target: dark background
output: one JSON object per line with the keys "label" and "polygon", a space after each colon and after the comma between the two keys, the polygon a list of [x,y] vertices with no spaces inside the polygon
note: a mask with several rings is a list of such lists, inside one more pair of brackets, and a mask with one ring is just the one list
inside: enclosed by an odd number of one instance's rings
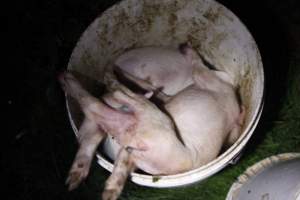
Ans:
{"label": "dark background", "polygon": [[[94,163],[90,176],[76,191],[68,192],[64,182],[77,148],[77,143],[67,117],[63,94],[56,81],[56,76],[58,72],[66,68],[69,57],[79,37],[90,23],[102,12],[117,1],[109,0],[29,0],[27,1],[13,1],[2,7],[4,34],[3,40],[4,60],[2,67],[2,73],[5,91],[4,110],[8,110],[8,123],[4,122],[2,134],[2,169],[4,184],[5,199],[99,199],[103,183],[109,174]],[[163,190],[143,188],[130,183],[126,187],[121,199],[176,199],[171,193],[182,199],[223,199],[234,179],[239,174],[249,165],[266,156],[289,151],[300,151],[299,103],[300,83],[299,77],[300,59],[300,1],[294,0],[249,0],[245,1],[233,0],[221,0],[220,2],[236,14],[251,32],[257,43],[262,55],[266,78],[266,103],[261,121],[244,154],[240,166],[223,172],[219,176],[224,178],[212,178],[202,186],[198,184],[181,189],[169,189]],[[289,124],[288,129],[293,135],[281,131],[281,123]],[[224,181],[224,188],[217,187],[214,181]],[[264,147],[264,141],[273,140]],[[210,193],[219,194],[214,196]]]}

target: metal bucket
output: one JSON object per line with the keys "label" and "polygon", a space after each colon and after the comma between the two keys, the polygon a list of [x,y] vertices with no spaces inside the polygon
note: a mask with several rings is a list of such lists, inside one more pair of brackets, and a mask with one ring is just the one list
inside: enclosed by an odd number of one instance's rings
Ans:
{"label": "metal bucket", "polygon": [[237,181],[232,185],[230,190],[227,196],[226,200],[251,200],[255,199],[266,200],[300,200],[300,153],[287,153],[274,156],[272,156],[261,161],[248,168],[243,174],[239,176]]}
{"label": "metal bucket", "polygon": [[[177,46],[181,43],[189,41],[198,52],[214,66],[221,70],[228,72],[238,86],[242,101],[246,109],[246,118],[242,134],[237,142],[220,155],[213,161],[197,169],[174,175],[157,177],[140,173],[131,173],[131,180],[138,184],[153,187],[166,187],[181,186],[205,179],[219,171],[227,165],[235,161],[251,136],[257,124],[261,114],[263,105],[264,75],[260,54],[255,42],[247,29],[233,13],[220,4],[212,0],[124,0],[108,9],[91,24],[82,35],[75,48],[69,61],[68,69],[78,72],[92,79],[101,81],[105,67],[118,56],[128,49],[146,46]],[[82,114],[76,103],[67,97],[67,105],[69,117],[73,128],[76,133],[82,119]],[[113,164],[104,157],[103,150],[97,154],[99,165],[112,172]],[[82,80],[83,85],[88,88],[92,88]]]}

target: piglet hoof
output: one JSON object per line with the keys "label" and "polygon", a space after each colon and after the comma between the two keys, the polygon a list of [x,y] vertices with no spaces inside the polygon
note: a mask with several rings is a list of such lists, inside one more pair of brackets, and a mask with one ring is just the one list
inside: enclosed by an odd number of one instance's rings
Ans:
{"label": "piglet hoof", "polygon": [[69,191],[70,191],[78,187],[81,182],[87,177],[89,171],[91,159],[90,160],[87,156],[85,157],[81,156],[83,157],[76,158],[69,172],[68,179],[67,177],[66,184],[68,187]]}
{"label": "piglet hoof", "polygon": [[102,200],[116,200],[118,198],[118,194],[117,190],[113,189],[105,189],[102,194]]}
{"label": "piglet hoof", "polygon": [[192,48],[191,44],[189,43],[191,42],[184,42],[186,43],[181,43],[178,47],[179,50],[182,54],[187,55]]}

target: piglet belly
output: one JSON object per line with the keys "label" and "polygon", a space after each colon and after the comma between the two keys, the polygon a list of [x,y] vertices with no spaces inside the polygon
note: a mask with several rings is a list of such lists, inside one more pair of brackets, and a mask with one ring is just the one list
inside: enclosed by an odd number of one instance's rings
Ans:
{"label": "piglet belly", "polygon": [[177,95],[166,104],[166,109],[172,117],[176,125],[182,139],[186,147],[189,149],[194,161],[194,167],[205,164],[214,159],[218,154],[228,133],[227,117],[225,112],[220,107],[217,101],[213,98],[209,92],[193,88],[189,88]]}

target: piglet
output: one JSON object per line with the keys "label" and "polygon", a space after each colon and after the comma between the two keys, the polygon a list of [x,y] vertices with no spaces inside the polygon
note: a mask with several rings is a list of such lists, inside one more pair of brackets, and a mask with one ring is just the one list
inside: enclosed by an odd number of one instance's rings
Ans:
{"label": "piglet", "polygon": [[[75,188],[87,175],[92,157],[101,139],[108,135],[114,137],[120,147],[116,157],[113,171],[106,183],[102,198],[107,199],[116,199],[121,191],[129,173],[137,167],[148,173],[155,175],[165,175],[181,173],[198,167],[207,163],[215,158],[219,153],[223,145],[227,142],[233,143],[239,136],[243,119],[243,113],[238,102],[231,79],[225,72],[211,70],[205,67],[201,60],[197,58],[191,48],[185,46],[184,51],[177,52],[186,63],[182,62],[174,68],[178,73],[166,73],[168,82],[162,79],[166,76],[156,79],[144,77],[129,68],[130,64],[129,58],[127,68],[119,63],[118,68],[132,81],[154,94],[155,90],[161,90],[168,98],[163,99],[164,104],[162,106],[165,113],[149,100],[149,96],[138,95],[119,83],[111,73],[107,73],[104,80],[108,88],[109,92],[99,100],[89,94],[70,73],[63,74],[60,78],[60,82],[67,93],[78,101],[85,115],[85,119],[79,130],[79,139],[80,147],[71,168],[67,182],[71,189]],[[157,69],[164,63],[168,66],[175,66],[177,62],[163,61],[163,56],[158,59],[161,63],[147,66]],[[182,72],[179,67],[183,70],[189,69],[182,74],[190,74],[185,78],[179,78]],[[174,80],[180,81],[182,85],[171,85]],[[144,73],[151,75],[158,72],[149,70]],[[169,67],[160,68],[160,70],[169,72]],[[143,65],[136,65],[138,70]]]}
{"label": "piglet", "polygon": [[135,94],[114,79],[106,78],[110,92],[103,97],[103,101],[92,96],[82,87],[78,81],[72,74],[67,72],[62,74],[59,78],[61,84],[66,93],[76,99],[84,113],[85,118],[79,130],[79,148],[69,173],[66,184],[69,184],[69,189],[74,189],[87,176],[92,158],[99,143],[107,134],[113,136],[121,147],[116,158],[112,174],[106,182],[104,191],[102,197],[104,200],[111,199],[117,199],[122,189],[128,174],[137,167],[151,174],[174,174],[186,171],[192,168],[192,160],[189,151],[177,137],[173,121],[144,96]]}
{"label": "piglet", "polygon": [[[163,108],[171,116],[175,123],[180,136],[183,140],[186,147],[189,147],[195,159],[198,158],[202,161],[195,165],[204,164],[216,157],[222,147],[228,147],[234,143],[239,137],[245,114],[244,108],[239,101],[234,82],[232,77],[224,71],[214,70],[216,67],[212,66],[206,61],[193,49],[189,43],[183,43],[178,48],[156,47],[147,47],[131,50],[125,53],[118,58],[115,63],[115,67],[124,74],[127,78],[148,91],[148,94],[154,95],[164,103]],[[118,148],[109,138],[108,143],[112,149]],[[206,152],[202,156],[198,156],[199,152]],[[210,147],[205,147],[204,144],[211,144]]]}
{"label": "piglet", "polygon": [[178,48],[166,47],[154,47],[156,46],[143,47],[127,51],[117,58],[114,64],[117,69],[121,70],[123,75],[127,77],[129,80],[133,81],[146,90],[158,93],[158,95],[161,99],[166,100],[168,96],[172,96],[193,83],[193,79],[192,76],[194,68],[197,62],[199,62],[200,58],[196,52],[192,49],[188,43],[183,43],[178,46]]}
{"label": "piglet", "polygon": [[238,138],[240,134],[244,118],[244,110],[239,104],[233,85],[229,82],[230,78],[225,72],[211,70],[203,68],[194,70],[193,77],[194,83],[178,93],[168,100],[165,104],[165,109],[174,121],[181,138],[192,159],[192,168],[196,168],[208,163],[217,157],[222,147],[232,145]]}
{"label": "piglet", "polygon": [[[177,139],[182,141],[185,149],[192,162],[189,169],[197,168],[211,161],[217,157],[223,147],[229,147],[239,138],[243,124],[245,112],[243,107],[240,103],[231,78],[226,72],[214,70],[211,70],[204,66],[203,62],[197,62],[193,70],[192,79],[192,84],[186,87],[174,95],[164,99],[164,103],[161,107],[175,123]],[[148,172],[152,174],[172,174],[172,172],[163,173],[162,171],[159,173],[152,171]],[[118,148],[116,144],[110,141],[111,149]],[[147,86],[145,88],[151,89],[153,85]],[[141,84],[140,80],[135,83]],[[160,149],[164,147],[157,147]],[[131,80],[135,80],[133,77]]]}

